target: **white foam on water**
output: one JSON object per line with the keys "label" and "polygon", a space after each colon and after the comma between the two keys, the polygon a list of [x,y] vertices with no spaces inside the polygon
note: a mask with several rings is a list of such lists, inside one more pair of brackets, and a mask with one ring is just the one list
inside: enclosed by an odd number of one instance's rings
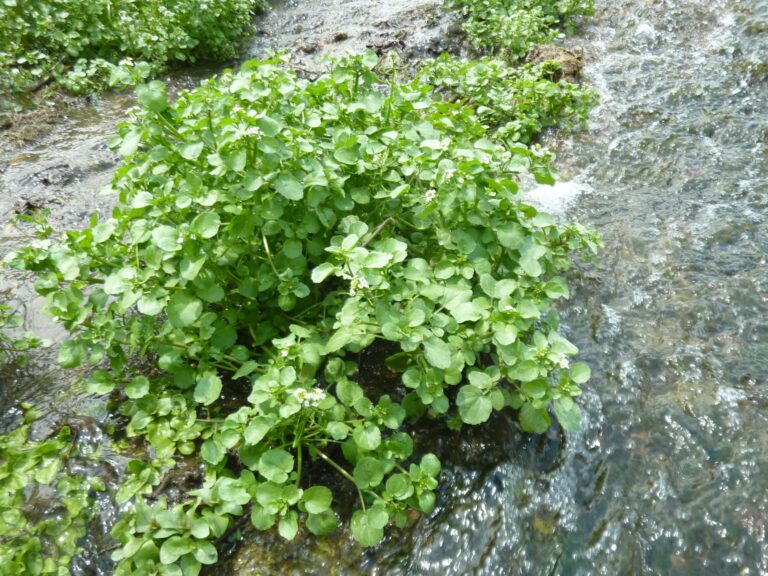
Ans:
{"label": "white foam on water", "polygon": [[558,217],[564,217],[577,198],[584,194],[590,194],[593,190],[589,185],[575,181],[560,181],[552,185],[540,185],[523,192],[524,199],[539,209]]}

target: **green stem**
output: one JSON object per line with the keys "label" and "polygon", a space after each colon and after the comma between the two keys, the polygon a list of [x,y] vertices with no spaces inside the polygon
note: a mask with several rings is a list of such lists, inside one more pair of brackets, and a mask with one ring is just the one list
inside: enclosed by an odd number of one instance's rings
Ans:
{"label": "green stem", "polygon": [[329,457],[315,446],[314,448],[323,460],[324,460],[335,469],[344,477],[352,483],[355,487],[358,493],[361,504],[363,511],[367,510],[366,509],[364,498],[362,493],[360,489],[355,482],[352,476],[345,470]]}

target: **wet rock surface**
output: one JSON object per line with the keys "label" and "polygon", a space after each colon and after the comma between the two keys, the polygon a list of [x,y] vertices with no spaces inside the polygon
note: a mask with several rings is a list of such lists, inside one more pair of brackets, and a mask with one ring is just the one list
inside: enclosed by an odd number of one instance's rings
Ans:
{"label": "wet rock surface", "polygon": [[556,76],[556,80],[564,80],[572,83],[576,83],[580,80],[582,71],[584,64],[583,50],[579,48],[567,49],[559,46],[551,45],[537,45],[528,53],[525,59],[526,63],[537,65],[549,61],[553,61],[559,65],[559,70]]}
{"label": "wet rock surface", "polygon": [[256,25],[257,34],[249,55],[262,58],[269,50],[289,52],[292,65],[309,76],[314,77],[327,70],[322,57],[328,55],[337,57],[370,49],[381,55],[394,50],[404,60],[410,61],[437,56],[444,52],[459,51],[461,34],[456,15],[445,10],[441,0],[405,0],[397,2],[379,2],[375,0],[321,0],[313,2],[291,0],[277,5]]}

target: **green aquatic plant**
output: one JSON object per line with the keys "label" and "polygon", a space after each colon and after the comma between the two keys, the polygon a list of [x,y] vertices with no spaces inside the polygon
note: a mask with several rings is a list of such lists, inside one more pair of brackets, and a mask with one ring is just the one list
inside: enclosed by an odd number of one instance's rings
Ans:
{"label": "green aquatic plant", "polygon": [[576,85],[563,80],[556,80],[560,67],[554,62],[547,62],[537,65],[523,65],[513,68],[499,58],[485,58],[477,60],[464,60],[445,54],[428,64],[419,72],[419,78],[426,83],[433,86],[451,100],[471,106],[481,121],[490,128],[494,138],[512,142],[531,143],[544,130],[551,127],[570,128],[585,125],[590,111],[597,104],[597,96],[593,89]]}
{"label": "green aquatic plant", "polygon": [[203,60],[226,60],[236,56],[244,39],[250,35],[252,14],[267,7],[263,0],[147,0],[140,2],[128,0],[3,0],[0,4],[0,94],[35,91],[50,83],[55,83],[73,92],[86,93],[102,90],[109,83],[141,81],[170,63]]}
{"label": "green aquatic plant", "polygon": [[[119,574],[193,574],[218,560],[217,546],[245,514],[257,530],[275,529],[290,540],[302,526],[318,535],[334,533],[339,523],[339,482],[349,483],[358,501],[349,521],[352,534],[364,547],[379,543],[388,524],[405,525],[408,509],[431,513],[441,467],[436,455],[419,452],[404,425],[426,416],[454,426],[483,424],[495,410],[516,409],[522,429],[541,433],[551,425],[551,413],[568,431],[578,426],[579,410],[574,401],[590,374],[586,364],[571,361],[578,350],[559,333],[555,304],[569,295],[564,276],[574,254],[594,252],[599,240],[577,224],[561,225],[523,200],[515,180],[524,174],[550,179],[549,157],[521,143],[495,138],[471,107],[447,101],[423,78],[403,84],[376,75],[377,56],[371,53],[337,62],[331,72],[312,82],[299,78],[278,59],[248,62],[170,103],[162,82],[138,87],[139,110],[132,121],[122,124],[111,145],[125,157],[110,186],[120,201],[110,217],[43,245],[18,249],[6,261],[37,274],[36,288],[46,299],[48,312],[72,334],[59,348],[59,361],[64,368],[89,367],[88,389],[117,399],[128,437],[144,438],[152,458],[131,461],[118,502],[133,502],[112,531],[122,546],[112,554]],[[197,454],[206,467],[198,486],[176,502],[163,496],[162,487],[178,460]],[[396,381],[364,384],[358,371],[360,352],[372,348],[391,351],[386,362]]]}
{"label": "green aquatic plant", "polygon": [[501,54],[512,59],[520,59],[536,44],[549,43],[557,37],[561,30],[567,30],[573,26],[577,18],[594,13],[594,0],[447,0],[447,6],[460,11],[465,18],[463,27],[475,49],[492,54]]}
{"label": "green aquatic plant", "polygon": [[31,425],[40,414],[28,406],[23,406],[23,424],[0,436],[0,574],[33,576],[69,574],[69,566],[73,556],[81,551],[78,541],[85,534],[87,523],[95,510],[91,493],[106,489],[100,477],[89,477],[69,471],[69,464],[78,455],[71,429],[65,425],[47,439],[36,441],[31,438]]}
{"label": "green aquatic plant", "polygon": [[16,364],[23,365],[27,363],[27,358],[25,353],[31,349],[47,343],[28,332],[18,335],[13,335],[12,332],[18,330],[23,325],[23,319],[19,314],[15,313],[11,307],[5,304],[0,304],[0,366],[4,366],[10,364]]}

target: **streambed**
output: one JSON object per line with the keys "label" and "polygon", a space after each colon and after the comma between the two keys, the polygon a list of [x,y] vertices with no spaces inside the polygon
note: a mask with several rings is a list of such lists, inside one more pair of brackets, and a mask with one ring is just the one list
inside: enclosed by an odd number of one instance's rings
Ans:
{"label": "streambed", "polygon": [[[564,438],[556,429],[541,438],[521,435],[512,420],[499,415],[489,425],[464,435],[426,433],[416,441],[441,454],[445,469],[436,512],[429,518],[417,519],[403,532],[393,531],[383,545],[364,553],[346,537],[287,544],[248,529],[225,565],[229,574],[345,574],[420,575],[767,574],[768,466],[768,227],[767,70],[768,3],[763,0],[632,0],[602,1],[587,27],[568,41],[584,48],[587,81],[599,90],[602,101],[587,132],[547,143],[558,152],[565,185],[558,189],[559,212],[599,230],[605,241],[601,267],[582,266],[573,273],[571,306],[563,309],[565,331],[594,370],[582,402],[584,420],[581,430]],[[95,195],[108,180],[117,160],[105,144],[129,101],[111,96],[96,107],[77,111],[40,141],[2,158],[4,251],[17,242],[6,223],[9,213],[30,199],[52,208],[56,228],[79,226],[94,209],[108,210],[112,199]],[[451,24],[436,2],[406,0],[384,9],[376,2],[322,1],[282,4],[262,21],[251,53],[261,56],[266,49],[296,48],[294,62],[310,74],[320,71],[319,52],[383,46],[390,41],[407,57],[441,49]],[[4,414],[20,399],[46,403],[52,421],[75,409],[80,401],[51,392],[65,387],[50,368],[50,355],[43,354],[31,371],[2,383],[0,408]],[[79,574],[109,573],[92,555],[76,568]],[[28,323],[51,338],[55,334],[30,305]],[[83,438],[98,443],[97,431]]]}

